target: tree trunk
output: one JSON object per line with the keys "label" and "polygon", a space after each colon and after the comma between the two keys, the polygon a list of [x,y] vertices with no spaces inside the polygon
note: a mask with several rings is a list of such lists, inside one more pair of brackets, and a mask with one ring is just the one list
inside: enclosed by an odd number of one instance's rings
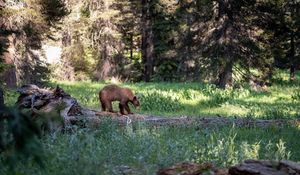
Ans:
{"label": "tree trunk", "polygon": [[2,88],[0,86],[0,110],[3,109],[4,105],[4,93]]}
{"label": "tree trunk", "polygon": [[133,52],[134,44],[133,37],[133,33],[131,33],[130,36],[130,60],[133,60]]}
{"label": "tree trunk", "polygon": [[[186,54],[186,61],[190,61],[192,56],[191,57],[192,50],[192,46],[193,40],[191,28],[192,26],[192,21],[190,16],[187,16],[187,20],[186,18],[188,29],[187,34],[186,51],[187,51]],[[185,79],[190,80],[192,80],[191,72],[189,71],[190,67],[189,63],[186,63],[186,69],[185,67],[186,71],[185,69],[186,73],[185,71],[186,76]]]}
{"label": "tree trunk", "polygon": [[96,66],[100,68],[99,69],[100,74],[98,78],[101,80],[105,80],[109,78],[109,77],[113,75],[114,71],[114,65],[111,60],[109,53],[109,49],[108,46],[104,46],[103,50],[101,52],[101,58],[99,62],[99,66]]}
{"label": "tree trunk", "polygon": [[227,86],[231,86],[232,84],[232,74],[233,64],[231,61],[229,62],[225,65],[225,67],[219,75],[219,79],[217,85],[221,88],[226,88]]}
{"label": "tree trunk", "polygon": [[17,78],[15,64],[15,48],[14,44],[15,40],[15,36],[12,34],[1,34],[0,37],[0,43],[3,48],[3,52],[0,57],[4,63],[7,67],[3,74],[2,73],[1,77],[6,85],[8,87],[13,88],[17,86]]}
{"label": "tree trunk", "polygon": [[229,0],[218,0],[218,15],[216,19],[220,21],[222,26],[222,30],[219,39],[218,37],[218,41],[220,45],[224,45],[226,48],[224,54],[220,57],[225,60],[226,60],[225,65],[221,65],[221,71],[218,76],[218,80],[217,85],[221,88],[225,88],[232,85],[232,76],[234,60],[233,49],[234,42],[233,44],[233,40],[232,36],[236,34],[232,32],[233,30],[233,20],[232,16],[230,12],[230,7],[231,5]]}
{"label": "tree trunk", "polygon": [[291,40],[290,44],[291,48],[290,53],[290,59],[289,57],[290,61],[290,81],[294,81],[295,79],[295,71],[296,71],[294,63],[295,55],[295,46],[294,39],[294,35],[292,32],[291,36]]}
{"label": "tree trunk", "polygon": [[184,31],[186,32],[182,34],[184,37],[184,43],[183,41],[184,47],[184,51],[183,56],[181,62],[181,64],[179,68],[182,71],[178,73],[181,73],[184,77],[181,78],[184,80],[191,80],[194,78],[190,75],[191,73],[191,71],[189,69],[189,61],[191,60],[191,56],[192,50],[191,51],[193,41],[191,29],[192,23],[191,19],[190,14],[187,14],[185,20],[185,24],[188,26],[187,31]]}
{"label": "tree trunk", "polygon": [[149,82],[153,73],[154,49],[153,37],[152,24],[150,10],[150,2],[147,0],[142,0],[142,59],[145,67],[144,68],[144,80],[147,82]]}
{"label": "tree trunk", "polygon": [[63,33],[62,36],[62,46],[65,47],[70,46],[72,43],[72,38],[68,27]]}
{"label": "tree trunk", "polygon": [[295,79],[295,74],[296,70],[294,65],[291,65],[290,68],[290,81],[294,81]]}

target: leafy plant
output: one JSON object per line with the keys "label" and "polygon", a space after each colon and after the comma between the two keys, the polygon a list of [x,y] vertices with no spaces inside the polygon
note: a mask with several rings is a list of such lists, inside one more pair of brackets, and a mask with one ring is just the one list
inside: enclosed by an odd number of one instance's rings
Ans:
{"label": "leafy plant", "polygon": [[300,91],[298,91],[294,92],[292,95],[291,93],[291,98],[295,101],[299,101],[300,99]]}
{"label": "leafy plant", "polygon": [[43,149],[40,140],[38,139],[41,135],[39,127],[34,123],[29,116],[17,110],[10,108],[1,108],[0,111],[0,159],[7,168],[11,171],[17,173],[16,163],[20,162],[25,165],[28,160],[33,160],[33,162],[38,164],[39,166],[43,166],[42,155],[43,157]]}
{"label": "leafy plant", "polygon": [[160,90],[153,92],[150,93],[150,92],[147,93],[142,95],[140,99],[142,104],[142,110],[150,111],[154,110],[159,111],[169,112],[176,111],[182,108],[182,107],[179,101],[179,96],[178,98],[175,94],[174,96],[172,91],[158,91]]}
{"label": "leafy plant", "polygon": [[282,160],[286,160],[290,159],[291,155],[291,152],[287,150],[285,142],[284,143],[282,139],[279,139],[278,143],[274,144],[273,144],[269,141],[267,145],[266,144],[266,148],[267,154],[266,155],[269,159]]}

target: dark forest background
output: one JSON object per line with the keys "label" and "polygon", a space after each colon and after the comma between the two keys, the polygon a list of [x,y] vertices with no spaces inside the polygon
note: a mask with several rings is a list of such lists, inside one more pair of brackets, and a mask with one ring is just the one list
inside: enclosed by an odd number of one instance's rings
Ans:
{"label": "dark forest background", "polygon": [[[40,84],[52,78],[59,80],[104,80],[114,78],[124,81],[202,81],[216,84],[221,88],[249,83],[254,83],[262,86],[270,84],[274,73],[277,69],[289,70],[291,82],[295,79],[295,73],[300,64],[299,51],[300,2],[295,0],[179,0],[19,0],[0,0],[0,51],[1,55],[0,70],[3,82],[6,86],[11,87],[26,83]],[[62,49],[60,58],[57,62],[49,64],[45,59],[44,45],[53,45]]]}

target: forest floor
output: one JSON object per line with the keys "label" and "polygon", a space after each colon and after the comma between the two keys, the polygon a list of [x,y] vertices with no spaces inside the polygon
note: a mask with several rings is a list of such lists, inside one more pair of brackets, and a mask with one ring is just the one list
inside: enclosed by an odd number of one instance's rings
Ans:
{"label": "forest floor", "polygon": [[[131,106],[138,122],[134,122],[134,115],[132,121],[128,121],[128,117],[116,115],[100,123],[95,129],[83,128],[73,128],[77,132],[66,133],[56,132],[44,135],[40,140],[40,148],[43,148],[43,169],[38,165],[27,159],[14,159],[13,165],[19,174],[36,174],[40,175],[65,174],[80,174],[84,175],[97,174],[122,174],[124,170],[134,170],[135,174],[155,174],[161,168],[170,166],[179,162],[188,161],[199,163],[210,162],[219,167],[228,167],[249,159],[289,160],[300,161],[300,139],[296,139],[300,134],[299,120],[300,108],[300,82],[289,83],[287,77],[276,80],[266,91],[255,91],[248,87],[222,90],[204,83],[150,83],[120,84],[123,86],[132,88],[138,95],[142,105],[140,110],[136,110]],[[58,84],[69,94],[76,99],[81,106],[99,112],[100,108],[98,97],[99,90],[111,82],[53,82],[48,85],[54,88]],[[10,90],[6,95],[6,104],[13,105],[16,101],[19,94]],[[6,165],[2,154],[0,157],[0,174],[10,174],[10,169]],[[112,122],[111,118],[119,120],[126,124],[121,127],[117,122]],[[141,121],[148,118],[151,125]],[[114,108],[117,109],[118,104],[114,102]],[[158,120],[158,124],[153,126]]]}

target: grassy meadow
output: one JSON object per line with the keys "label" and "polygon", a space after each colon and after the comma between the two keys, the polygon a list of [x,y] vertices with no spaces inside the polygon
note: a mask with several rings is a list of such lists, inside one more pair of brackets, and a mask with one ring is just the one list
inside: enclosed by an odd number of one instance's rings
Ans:
{"label": "grassy meadow", "polygon": [[[270,87],[265,91],[258,92],[253,90],[249,87],[229,89],[224,90],[216,88],[214,85],[202,83],[146,83],[120,84],[120,86],[132,88],[135,91],[141,102],[141,110],[135,112],[144,114],[166,116],[164,117],[185,116],[201,117],[206,116],[212,117],[217,116],[232,117],[245,117],[271,119],[294,118],[300,117],[300,82],[289,83],[287,74],[281,73]],[[98,96],[99,89],[110,83],[80,82],[52,82],[51,86],[55,87],[57,84],[77,99],[80,104],[87,107],[100,110],[100,106]],[[117,101],[114,105],[114,109],[118,110]],[[299,81],[300,76],[297,77]]]}
{"label": "grassy meadow", "polygon": [[[267,91],[255,91],[246,86],[244,87],[222,90],[213,85],[204,83],[168,83],[164,82],[154,83],[120,83],[119,85],[123,87],[128,87],[134,90],[141,102],[141,108],[138,112],[131,106],[134,112],[143,114],[156,115],[168,117],[180,116],[209,117],[221,116],[228,117],[245,117],[271,119],[288,119],[300,117],[300,75],[296,76],[298,80],[293,83],[289,83],[287,73],[282,73],[277,75],[272,86],[268,87]],[[100,105],[98,97],[98,92],[106,85],[111,83],[109,82],[59,82],[53,81],[48,85],[54,88],[57,84],[64,89],[67,93],[76,98],[81,105],[93,109],[100,110]],[[6,97],[6,101],[8,105],[12,105],[16,101],[18,94],[11,90]],[[113,102],[114,109],[118,110],[117,102]]]}
{"label": "grassy meadow", "polygon": [[[294,118],[299,116],[300,108],[299,109],[300,99],[300,86],[292,86],[278,85],[270,87],[267,92],[256,92],[249,89],[231,89],[221,90],[212,85],[195,83],[138,83],[136,84],[124,84],[121,86],[132,88],[137,94],[142,104],[140,111],[134,111],[139,113],[172,117],[177,116],[214,116],[219,115],[229,117],[235,116],[242,117],[267,118]],[[98,97],[98,93],[101,88],[107,84],[103,83],[81,82],[59,82],[60,86],[73,96],[78,99],[79,103],[87,107],[100,110],[100,106]],[[114,109],[118,110],[117,101],[114,105]]]}
{"label": "grassy meadow", "polygon": [[[0,155],[0,174],[46,174],[62,174],[98,175],[105,174],[154,174],[159,168],[183,161],[204,162],[208,161],[224,167],[229,166],[250,158],[259,159],[287,159],[295,161],[300,161],[300,139],[294,139],[300,136],[300,126],[271,126],[267,128],[242,128],[233,126],[218,128],[201,128],[197,126],[173,126],[155,127],[147,126],[142,123],[134,123],[125,127],[121,127],[108,120],[99,125],[98,129],[78,129],[73,133],[47,133],[39,141],[40,147],[44,149],[41,153],[42,159],[42,167],[29,157],[14,159],[13,170],[9,168],[8,163],[4,155]],[[280,78],[276,79],[271,87],[265,92],[256,92],[248,88],[242,88],[221,90],[212,85],[201,83],[147,83],[121,84],[121,86],[132,88],[137,94],[141,102],[141,109],[133,112],[170,117],[180,116],[207,117],[223,116],[228,117],[244,117],[262,119],[292,119],[299,118],[300,110],[300,82],[289,83],[285,74]],[[54,87],[58,84],[68,93],[76,98],[82,106],[100,110],[98,91],[108,83],[82,82],[53,82],[49,84]],[[11,92],[6,94],[6,103],[12,105],[16,100],[18,94]],[[117,102],[113,105],[117,110]]]}

